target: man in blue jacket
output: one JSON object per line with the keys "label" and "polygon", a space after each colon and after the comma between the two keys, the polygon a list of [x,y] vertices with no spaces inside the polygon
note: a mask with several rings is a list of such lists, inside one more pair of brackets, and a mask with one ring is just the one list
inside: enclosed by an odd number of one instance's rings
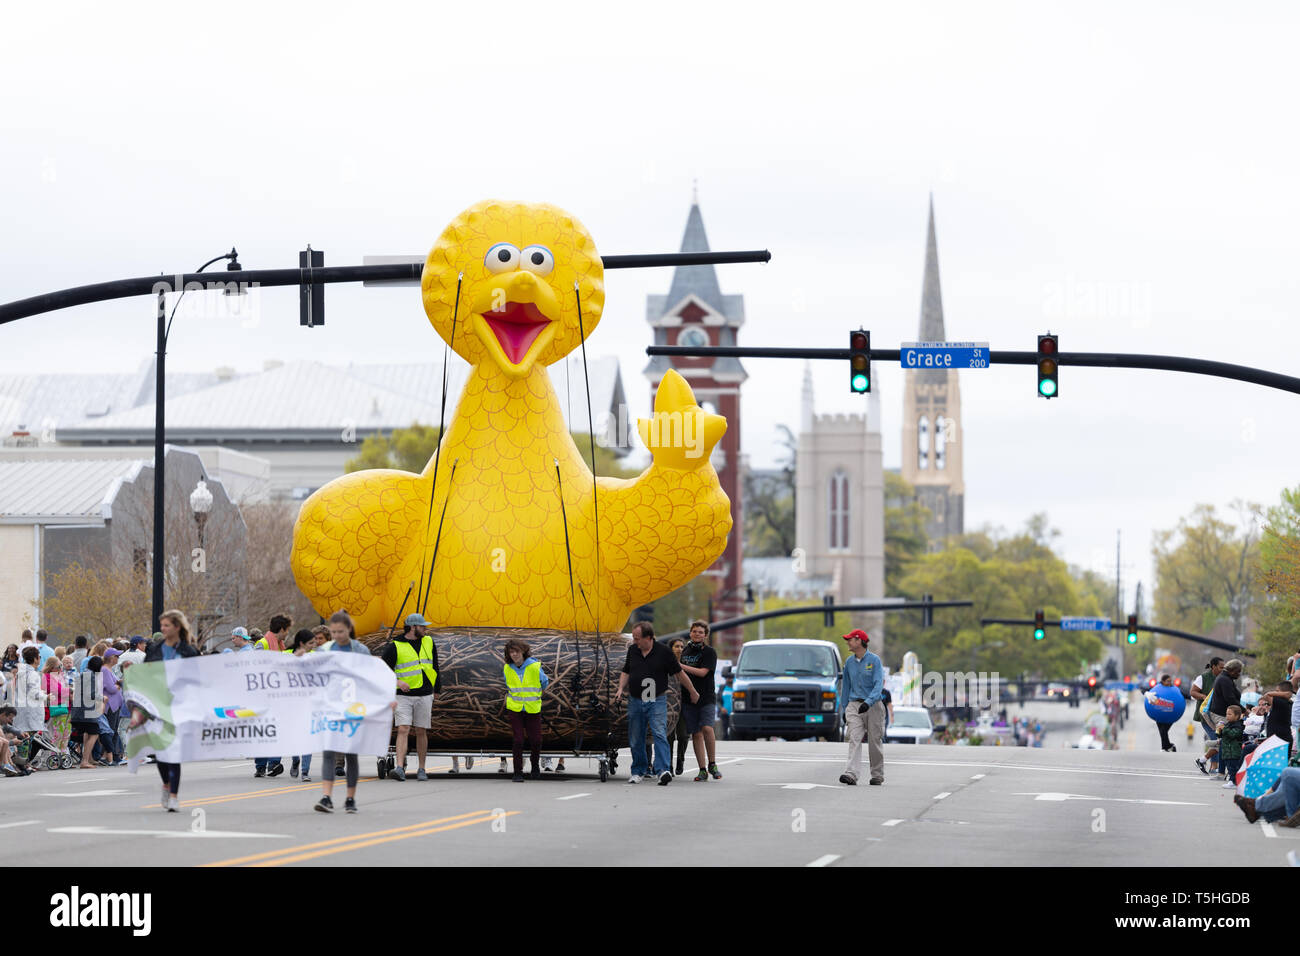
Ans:
{"label": "man in blue jacket", "polygon": [[863,737],[867,738],[870,767],[870,785],[882,785],[884,780],[882,740],[885,722],[885,706],[882,700],[883,684],[883,666],[879,657],[867,650],[869,634],[859,629],[844,635],[851,653],[844,665],[841,687],[841,698],[844,702],[844,715],[847,722],[848,756],[846,770],[839,778],[840,782],[849,785],[856,785],[861,772]]}

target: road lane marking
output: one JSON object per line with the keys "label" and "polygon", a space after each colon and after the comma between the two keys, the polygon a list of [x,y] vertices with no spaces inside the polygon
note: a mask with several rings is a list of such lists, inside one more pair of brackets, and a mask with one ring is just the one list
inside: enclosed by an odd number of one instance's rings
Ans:
{"label": "road lane marking", "polygon": [[283,834],[206,830],[196,831],[187,829],[178,830],[122,829],[103,826],[71,826],[46,829],[49,834],[100,835],[117,836],[124,835],[150,835],[161,838],[289,838],[291,835]]}
{"label": "road lane marking", "polygon": [[578,793],[574,794],[555,798],[558,800],[564,801],[592,796],[591,793]]}
{"label": "road lane marking", "polygon": [[970,779],[975,780],[983,779],[986,775],[982,773],[973,775]]}
{"label": "road lane marking", "polygon": [[131,790],[111,789],[99,790],[72,792],[63,792],[41,793],[40,796],[69,798],[80,797],[93,797],[112,796],[128,794],[136,792]]}
{"label": "road lane marking", "polygon": [[237,865],[274,857],[289,853],[330,846],[366,838],[413,831],[436,825],[492,813],[488,809],[426,821],[402,827],[351,835],[294,847],[279,849],[243,857],[203,864],[208,867]]}
{"label": "road lane marking", "polygon": [[[180,801],[179,806],[185,808],[250,799],[265,796],[270,796],[309,791],[317,789],[320,784],[314,783],[300,784],[275,788],[252,791],[238,794],[218,795],[209,797],[195,798]],[[162,804],[149,804],[140,809],[159,809]],[[361,777],[358,782],[376,781],[376,777]]]}
{"label": "road lane marking", "polygon": [[829,785],[814,783],[796,782],[794,783],[771,783],[759,784],[760,786],[769,787],[779,787],[783,789],[798,790],[802,790],[806,791],[818,788],[835,789],[842,789],[842,787],[835,785]]}
{"label": "road lane marking", "polygon": [[1265,821],[1261,821],[1260,826],[1266,837],[1273,838],[1277,837],[1273,824]]}
{"label": "road lane marking", "polygon": [[1082,800],[1120,802],[1155,805],[1190,806],[1206,806],[1210,804],[1191,802],[1124,798],[1110,798],[1055,792],[1015,792],[1011,795],[1027,795],[1035,797],[1036,801],[1064,802],[1070,800]]}
{"label": "road lane marking", "polygon": [[[1046,767],[1012,761],[994,763],[927,761],[903,759],[889,761],[891,765],[969,768],[982,766],[991,769],[1020,769],[1033,771],[1150,777],[1162,779],[1199,779],[1199,775],[1190,772],[1171,772],[1167,773],[1144,771],[1111,770],[1091,768],[1065,767]],[[767,757],[754,756],[742,759],[753,761],[783,762],[802,763],[842,763],[844,757],[807,758]]]}
{"label": "road lane marking", "polygon": [[839,855],[825,855],[805,865],[807,867],[824,867],[841,858]]}
{"label": "road lane marking", "polygon": [[891,827],[906,822],[902,819],[891,819],[883,822],[881,825],[887,827]]}
{"label": "road lane marking", "polygon": [[522,811],[510,811],[502,814],[488,813],[477,818],[413,832],[383,837],[292,856],[278,858],[250,864],[255,867],[263,867],[278,866],[395,841],[402,840],[465,827],[481,823],[490,823],[509,816],[518,815]]}
{"label": "road lane marking", "polygon": [[722,766],[741,762],[750,758],[742,757],[738,757],[715,762],[714,766]]}
{"label": "road lane marking", "polygon": [[42,822],[38,820],[28,820],[26,821],[20,821],[0,824],[0,829],[12,828],[30,825]]}
{"label": "road lane marking", "polygon": [[951,792],[942,792],[931,798],[936,801],[945,799],[950,796],[951,796]]}

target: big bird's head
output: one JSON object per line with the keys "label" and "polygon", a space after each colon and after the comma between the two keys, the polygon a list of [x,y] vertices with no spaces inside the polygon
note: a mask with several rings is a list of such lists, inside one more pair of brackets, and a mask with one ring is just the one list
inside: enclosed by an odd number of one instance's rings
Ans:
{"label": "big bird's head", "polygon": [[525,377],[536,363],[551,365],[580,345],[579,307],[583,331],[589,336],[601,317],[604,297],[602,263],[590,234],[577,218],[550,204],[489,200],[470,206],[445,228],[426,260],[422,277],[423,303],[431,324],[460,357],[477,366],[490,359],[507,377]]}

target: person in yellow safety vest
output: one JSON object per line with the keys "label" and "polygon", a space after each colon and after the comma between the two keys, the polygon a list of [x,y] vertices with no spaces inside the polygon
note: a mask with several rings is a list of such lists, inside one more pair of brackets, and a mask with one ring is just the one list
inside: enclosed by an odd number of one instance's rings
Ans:
{"label": "person in yellow safety vest", "polygon": [[[271,618],[268,631],[254,644],[254,649],[261,651],[282,651],[286,649],[286,639],[292,622],[289,616],[277,613]],[[255,758],[255,778],[267,777],[274,777],[284,772],[285,768],[279,756]]]}
{"label": "person in yellow safety vest", "polygon": [[431,636],[426,634],[427,621],[417,612],[405,617],[403,633],[383,649],[382,659],[394,671],[397,681],[396,706],[394,713],[394,722],[396,727],[395,764],[388,777],[400,781],[406,780],[404,766],[410,732],[414,728],[418,765],[417,780],[428,780],[426,768],[428,744],[428,731],[431,727],[432,704],[439,684],[437,649]]}
{"label": "person in yellow safety vest", "polygon": [[514,782],[524,782],[523,767],[523,745],[526,732],[531,753],[531,777],[538,780],[541,775],[539,764],[541,741],[541,712],[542,694],[550,682],[540,662],[530,656],[530,646],[522,640],[512,639],[505,644],[505,663],[503,669],[506,687],[506,707],[513,734]]}

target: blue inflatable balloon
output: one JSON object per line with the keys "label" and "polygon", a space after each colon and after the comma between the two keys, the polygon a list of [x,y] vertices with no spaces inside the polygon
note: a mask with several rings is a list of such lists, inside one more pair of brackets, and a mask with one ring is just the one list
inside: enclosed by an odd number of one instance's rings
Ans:
{"label": "blue inflatable balloon", "polygon": [[1186,705],[1186,700],[1178,687],[1157,684],[1154,688],[1149,689],[1144,695],[1146,714],[1158,723],[1173,723],[1183,715]]}

